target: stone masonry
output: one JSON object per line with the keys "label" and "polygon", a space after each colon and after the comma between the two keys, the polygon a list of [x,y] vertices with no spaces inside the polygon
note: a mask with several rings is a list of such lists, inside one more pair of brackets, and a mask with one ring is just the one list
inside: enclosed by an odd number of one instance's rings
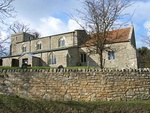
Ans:
{"label": "stone masonry", "polygon": [[24,98],[41,99],[51,100],[68,101],[118,101],[141,100],[145,100],[150,99],[150,69],[142,69],[134,70],[130,69],[122,70],[109,70],[87,69],[72,70],[64,69],[66,70],[49,69],[45,70],[39,69],[40,70],[26,69],[10,70],[0,69],[0,94],[14,94]]}

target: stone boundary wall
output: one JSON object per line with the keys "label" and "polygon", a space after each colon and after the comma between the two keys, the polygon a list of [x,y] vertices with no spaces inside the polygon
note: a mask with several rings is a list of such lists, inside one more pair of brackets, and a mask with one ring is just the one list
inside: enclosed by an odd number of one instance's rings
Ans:
{"label": "stone boundary wall", "polygon": [[64,69],[60,70],[56,69],[16,69],[12,70],[6,69],[0,69],[0,94],[12,94],[17,95],[21,97],[27,98],[38,99],[57,100],[62,101],[72,101],[70,100],[77,101],[117,101],[140,100],[146,100],[150,99],[150,69],[146,68],[144,69],[135,69],[109,70],[105,69],[101,70],[97,69],[80,69],[74,70]]}

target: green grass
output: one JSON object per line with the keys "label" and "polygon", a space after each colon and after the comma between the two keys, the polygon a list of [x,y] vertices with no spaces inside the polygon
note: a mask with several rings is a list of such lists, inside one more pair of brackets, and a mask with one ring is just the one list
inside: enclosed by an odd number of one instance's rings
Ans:
{"label": "green grass", "polygon": [[0,69],[20,69],[20,67],[14,67],[4,66],[0,66]]}
{"label": "green grass", "polygon": [[0,113],[150,113],[150,101],[132,101],[124,102],[126,101],[116,102],[77,102],[73,101],[67,102],[57,101],[35,100],[29,100],[21,98],[16,96],[12,96],[0,95]]}

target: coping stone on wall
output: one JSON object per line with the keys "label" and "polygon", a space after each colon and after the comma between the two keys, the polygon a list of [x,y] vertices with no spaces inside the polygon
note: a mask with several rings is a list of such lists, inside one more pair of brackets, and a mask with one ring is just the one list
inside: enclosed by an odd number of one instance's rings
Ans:
{"label": "coping stone on wall", "polygon": [[128,68],[130,69],[91,69],[93,68],[89,69],[79,69],[81,68],[77,69],[58,69],[60,70],[56,69],[6,69],[0,68],[0,72],[2,73],[9,72],[57,72],[55,73],[60,72],[58,73],[65,72],[84,72],[82,73],[89,72],[109,72],[107,73],[112,72],[127,72],[125,73],[136,72],[141,73],[146,72],[150,72],[150,68],[146,68],[132,69]]}

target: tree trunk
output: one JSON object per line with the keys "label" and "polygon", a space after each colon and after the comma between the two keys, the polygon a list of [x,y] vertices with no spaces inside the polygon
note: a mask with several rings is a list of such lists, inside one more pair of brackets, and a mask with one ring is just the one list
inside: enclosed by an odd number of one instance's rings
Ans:
{"label": "tree trunk", "polygon": [[103,51],[101,50],[99,55],[100,59],[100,69],[103,69]]}

